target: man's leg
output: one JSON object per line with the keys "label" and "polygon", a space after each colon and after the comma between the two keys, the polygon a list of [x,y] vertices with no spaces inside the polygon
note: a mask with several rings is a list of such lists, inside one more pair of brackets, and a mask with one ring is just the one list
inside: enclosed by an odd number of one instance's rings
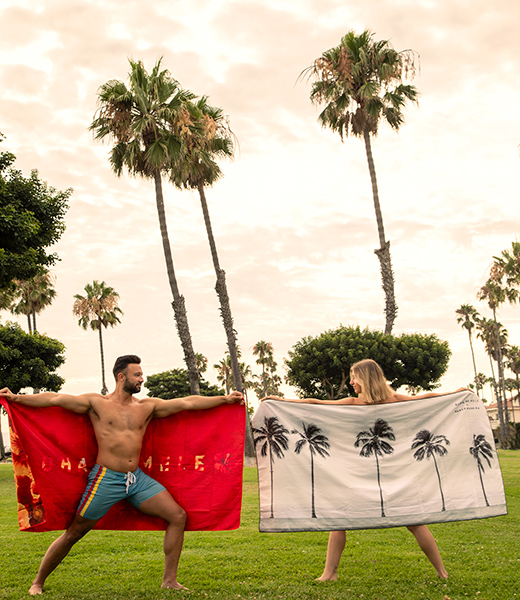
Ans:
{"label": "man's leg", "polygon": [[417,526],[408,526],[407,528],[415,537],[420,547],[434,567],[439,577],[444,579],[448,579],[448,574],[445,568],[435,540],[428,528],[424,525]]}
{"label": "man's leg", "polygon": [[168,525],[165,533],[164,542],[165,563],[163,580],[161,587],[176,589],[187,589],[177,582],[177,570],[183,543],[186,518],[186,513],[175,501],[168,491],[165,490],[139,504],[139,510],[146,514],[160,517],[167,521]]}
{"label": "man's leg", "polygon": [[76,515],[75,521],[72,524],[65,532],[50,545],[42,560],[36,577],[33,582],[29,591],[30,595],[42,594],[44,583],[49,574],[56,568],[67,555],[74,544],[78,541],[96,525],[97,520],[90,520]]}

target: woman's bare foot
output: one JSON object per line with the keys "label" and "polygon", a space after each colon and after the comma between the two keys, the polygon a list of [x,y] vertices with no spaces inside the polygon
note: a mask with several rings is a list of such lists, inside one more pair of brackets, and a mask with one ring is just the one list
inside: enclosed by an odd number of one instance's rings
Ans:
{"label": "woman's bare foot", "polygon": [[323,573],[320,577],[315,580],[317,581],[323,582],[330,581],[337,581],[338,574],[337,570],[337,566],[331,573],[327,573],[325,570]]}

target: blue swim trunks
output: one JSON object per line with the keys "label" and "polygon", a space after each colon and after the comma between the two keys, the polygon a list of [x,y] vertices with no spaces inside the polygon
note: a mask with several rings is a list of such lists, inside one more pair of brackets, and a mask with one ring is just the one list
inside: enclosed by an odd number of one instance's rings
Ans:
{"label": "blue swim trunks", "polygon": [[144,501],[165,490],[164,486],[147,475],[138,468],[135,472],[122,473],[110,470],[100,465],[96,464],[89,474],[86,488],[79,505],[78,514],[86,519],[97,520],[106,514],[111,507],[120,500],[125,499],[137,508]]}

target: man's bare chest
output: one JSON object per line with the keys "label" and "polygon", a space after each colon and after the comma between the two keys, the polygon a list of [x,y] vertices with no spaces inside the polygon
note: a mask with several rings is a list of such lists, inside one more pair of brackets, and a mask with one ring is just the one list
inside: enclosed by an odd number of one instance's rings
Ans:
{"label": "man's bare chest", "polygon": [[151,417],[150,411],[147,406],[136,404],[128,405],[128,406],[106,404],[97,407],[91,416],[92,422],[96,428],[100,428],[106,431],[122,432],[127,431],[137,432],[145,429]]}

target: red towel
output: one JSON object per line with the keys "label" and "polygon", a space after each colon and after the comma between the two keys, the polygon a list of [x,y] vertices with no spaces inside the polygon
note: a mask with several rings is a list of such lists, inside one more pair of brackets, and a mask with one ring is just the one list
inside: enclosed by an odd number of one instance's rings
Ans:
{"label": "red towel", "polygon": [[[139,465],[143,471],[164,485],[187,514],[186,530],[229,530],[238,528],[240,524],[243,458],[245,430],[245,407],[240,405],[224,405],[203,411],[187,411],[159,419],[151,419],[144,438]],[[66,529],[72,522],[85,487],[88,473],[95,463],[97,452],[97,444],[89,417],[56,407],[46,408],[35,408],[7,402],[1,397],[0,402],[9,413],[12,455],[17,493],[19,526],[22,531],[44,531]],[[96,525],[96,529],[137,530],[160,530],[166,528],[166,522],[159,518],[145,515],[123,500],[115,505]]]}

